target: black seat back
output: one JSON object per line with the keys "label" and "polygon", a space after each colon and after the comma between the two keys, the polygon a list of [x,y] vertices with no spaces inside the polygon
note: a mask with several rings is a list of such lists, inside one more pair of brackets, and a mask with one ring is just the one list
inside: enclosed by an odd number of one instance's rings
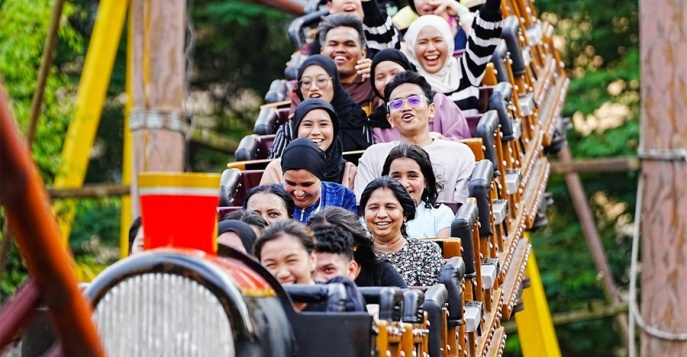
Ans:
{"label": "black seat back", "polygon": [[239,186],[241,177],[241,172],[236,169],[227,169],[222,172],[220,183],[220,196],[219,207],[232,206],[233,202],[233,198]]}
{"label": "black seat back", "polygon": [[494,166],[494,175],[499,176],[498,167],[498,158],[495,146],[495,140],[498,140],[497,130],[499,129],[499,119],[498,114],[495,110],[490,110],[482,116],[476,130],[477,137],[481,138],[483,142],[484,153],[486,158],[491,161]]}
{"label": "black seat back", "polygon": [[262,106],[254,125],[253,132],[258,135],[266,135],[275,134],[279,126],[288,121],[289,110],[288,101],[282,105],[278,106],[266,105]]}
{"label": "black seat back", "polygon": [[259,139],[258,135],[254,134],[250,134],[242,138],[240,142],[237,149],[234,154],[236,161],[246,161],[255,159],[258,149],[258,143]]}
{"label": "black seat back", "polygon": [[512,85],[508,82],[501,82],[496,85],[490,98],[489,107],[490,110],[496,110],[498,114],[501,132],[502,136],[501,141],[506,142],[514,140],[512,120],[508,107],[512,96]]}
{"label": "black seat back", "polygon": [[[373,317],[366,312],[305,312],[299,313],[292,309],[285,308],[296,340],[297,356],[308,357],[322,356],[322,351],[327,351],[327,357],[349,357],[371,355],[373,347],[372,341],[373,331]],[[295,302],[318,302],[327,301],[328,308],[338,309],[342,304],[346,293],[343,284],[319,284],[317,285],[285,285],[284,289]]]}
{"label": "black seat back", "polygon": [[462,257],[465,265],[465,276],[470,278],[474,277],[476,273],[475,266],[475,257],[479,258],[479,253],[475,254],[472,238],[472,230],[478,218],[478,207],[473,203],[469,201],[462,204],[451,226],[451,236],[460,238],[462,243],[463,253]]}
{"label": "black seat back", "polygon": [[403,296],[404,290],[397,287],[359,287],[358,289],[361,293],[367,304],[379,304],[379,319],[387,321],[401,321],[402,313]]}
{"label": "black seat back", "polygon": [[505,40],[510,57],[512,61],[511,69],[515,77],[519,77],[524,76],[526,72],[524,60],[518,39],[518,33],[520,30],[520,26],[518,18],[514,15],[509,15],[503,22],[503,26],[501,34],[501,38]]}
{"label": "black seat back", "polygon": [[323,16],[327,16],[329,14],[329,10],[325,9],[317,10],[303,15],[293,20],[290,24],[287,31],[293,50],[296,51],[300,50],[307,42],[308,38],[307,29],[312,28],[317,26]]}
{"label": "black seat back", "polygon": [[343,312],[345,303],[347,296],[346,290],[343,284],[335,283],[331,283],[329,284],[322,284],[308,285],[302,284],[284,285],[284,289],[293,301],[299,303],[319,303],[326,302],[326,312]]}
{"label": "black seat back", "polygon": [[408,290],[403,293],[403,298],[402,321],[408,323],[421,323],[424,317],[424,313],[422,307],[424,300],[424,293],[419,290]]}
{"label": "black seat back", "polygon": [[509,80],[508,72],[505,61],[508,56],[508,49],[505,41],[500,41],[496,47],[491,59],[491,63],[492,63],[496,72],[496,77],[498,82],[508,82]]}
{"label": "black seat back", "polygon": [[491,222],[491,198],[490,191],[493,177],[494,169],[492,162],[488,160],[482,160],[475,164],[468,187],[469,191],[469,196],[476,199],[478,208],[480,225],[480,236],[492,236],[493,232]]}
{"label": "black seat back", "polygon": [[462,292],[461,285],[465,272],[466,267],[462,257],[454,257],[447,260],[447,261],[440,271],[439,282],[444,285],[447,291],[448,295],[449,324],[456,326],[462,324],[463,312]]}
{"label": "black seat back", "polygon": [[430,325],[429,332],[429,344],[428,348],[430,356],[442,356],[441,351],[444,346],[441,346],[441,333],[443,314],[442,310],[449,300],[449,296],[445,285],[441,284],[437,284],[430,287],[425,293],[424,301],[422,306],[423,310],[427,312]]}

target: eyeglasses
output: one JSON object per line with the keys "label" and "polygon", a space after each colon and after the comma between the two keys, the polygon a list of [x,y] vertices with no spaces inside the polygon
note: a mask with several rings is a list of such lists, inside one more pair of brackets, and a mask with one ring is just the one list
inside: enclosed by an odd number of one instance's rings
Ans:
{"label": "eyeglasses", "polygon": [[409,103],[407,104],[412,108],[420,106],[423,100],[426,100],[426,97],[419,95],[412,95],[405,99],[398,99],[392,100],[387,104],[389,111],[398,111],[402,109],[405,103]]}
{"label": "eyeglasses", "polygon": [[313,81],[314,80],[308,79],[304,79],[298,82],[301,89],[308,90],[312,87],[313,83],[316,84],[317,88],[319,89],[323,89],[327,87],[328,83],[332,78],[330,77],[318,77],[318,78]]}

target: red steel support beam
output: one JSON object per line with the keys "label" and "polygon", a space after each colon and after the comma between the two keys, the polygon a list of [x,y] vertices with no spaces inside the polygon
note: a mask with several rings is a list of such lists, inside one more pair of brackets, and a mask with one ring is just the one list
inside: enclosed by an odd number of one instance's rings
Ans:
{"label": "red steel support beam", "polygon": [[55,218],[51,212],[48,194],[25,144],[21,139],[15,121],[11,118],[8,100],[4,89],[0,84],[0,203],[4,206],[7,220],[30,271],[40,291],[41,299],[49,308],[51,320],[56,328],[61,343],[63,354],[69,356],[105,356],[91,318],[91,308],[78,287],[77,275],[72,265],[69,254],[61,241],[58,227]]}
{"label": "red steel support beam", "polygon": [[21,287],[11,299],[11,300],[4,304],[0,310],[0,345],[1,352],[12,340],[15,333],[29,323],[35,314],[36,310],[40,303],[40,293],[34,280],[29,279],[25,285]]}

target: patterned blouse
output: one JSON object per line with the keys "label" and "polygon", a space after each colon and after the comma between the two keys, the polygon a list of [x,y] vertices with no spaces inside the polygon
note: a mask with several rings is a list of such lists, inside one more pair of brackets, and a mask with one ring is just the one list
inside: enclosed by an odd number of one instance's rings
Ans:
{"label": "patterned blouse", "polygon": [[401,275],[408,286],[430,286],[438,283],[438,277],[440,270],[445,263],[440,247],[434,242],[428,241],[423,241],[413,238],[406,238],[406,243],[400,251],[391,253],[381,253],[377,252],[377,256],[381,259],[388,259],[395,267]]}

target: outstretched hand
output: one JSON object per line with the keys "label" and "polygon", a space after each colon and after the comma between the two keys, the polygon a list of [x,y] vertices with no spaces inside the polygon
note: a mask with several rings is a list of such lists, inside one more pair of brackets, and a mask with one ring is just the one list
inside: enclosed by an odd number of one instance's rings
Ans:
{"label": "outstretched hand", "polygon": [[469,9],[465,6],[454,0],[429,0],[429,4],[433,6],[437,6],[434,12],[435,15],[441,16],[445,14],[454,17],[458,17],[464,14],[469,12]]}
{"label": "outstretched hand", "polygon": [[355,67],[356,70],[358,75],[362,75],[363,80],[364,79],[368,79],[370,77],[371,69],[371,64],[372,60],[368,58],[361,58],[357,63]]}

